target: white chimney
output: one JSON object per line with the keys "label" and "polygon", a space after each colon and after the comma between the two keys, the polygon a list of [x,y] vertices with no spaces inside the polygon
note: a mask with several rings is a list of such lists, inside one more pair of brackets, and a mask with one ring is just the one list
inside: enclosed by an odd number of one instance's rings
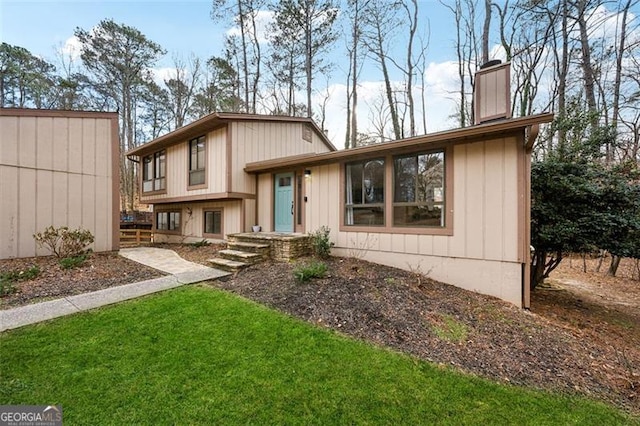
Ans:
{"label": "white chimney", "polygon": [[474,124],[479,124],[494,120],[509,118],[511,117],[510,83],[510,62],[502,64],[500,60],[494,60],[486,63],[476,72],[474,94]]}

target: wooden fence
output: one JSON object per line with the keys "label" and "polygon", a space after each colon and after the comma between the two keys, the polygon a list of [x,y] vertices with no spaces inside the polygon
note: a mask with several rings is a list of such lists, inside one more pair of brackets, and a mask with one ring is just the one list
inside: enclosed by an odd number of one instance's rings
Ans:
{"label": "wooden fence", "polygon": [[153,242],[153,233],[151,230],[137,229],[120,229],[120,247],[128,247],[137,246],[145,244],[149,244]]}

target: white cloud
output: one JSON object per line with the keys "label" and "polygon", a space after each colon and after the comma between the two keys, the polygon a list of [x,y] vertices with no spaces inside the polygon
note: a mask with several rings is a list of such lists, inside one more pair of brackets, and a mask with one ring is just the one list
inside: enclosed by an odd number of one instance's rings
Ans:
{"label": "white cloud", "polygon": [[175,77],[176,73],[176,67],[163,67],[161,68],[154,68],[150,71],[152,71],[154,81],[160,86],[164,86],[164,81],[169,79]]}
{"label": "white cloud", "polygon": [[60,49],[62,54],[66,57],[70,58],[73,60],[79,59],[81,54],[81,43],[79,39],[74,35],[66,39],[64,43]]}
{"label": "white cloud", "polygon": [[[455,122],[449,117],[455,112],[458,87],[457,63],[451,61],[439,63],[430,63],[425,73],[425,96],[427,129],[429,133],[449,129],[455,126]],[[346,84],[333,84],[328,87],[329,98],[327,103],[325,123],[329,137],[336,147],[340,148],[344,146],[347,119],[346,112]],[[375,105],[379,105],[381,96],[384,92],[384,81],[361,81],[358,88],[358,112],[359,132],[370,133],[375,130],[371,118],[371,114],[375,114]],[[421,87],[417,86],[414,90],[414,101],[416,105],[416,117],[418,133],[423,133],[422,126]],[[322,93],[313,95],[313,105],[319,106],[327,92],[323,91]],[[399,88],[404,84],[398,81],[391,84]],[[420,84],[419,80],[416,84]]]}

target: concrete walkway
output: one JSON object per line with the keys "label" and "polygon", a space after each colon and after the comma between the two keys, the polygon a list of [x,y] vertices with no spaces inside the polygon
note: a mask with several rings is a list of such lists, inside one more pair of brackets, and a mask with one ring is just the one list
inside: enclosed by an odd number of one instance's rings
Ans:
{"label": "concrete walkway", "polygon": [[215,279],[230,275],[229,273],[184,260],[171,250],[145,247],[122,249],[119,253],[124,257],[167,273],[172,275],[167,276],[92,292],[6,310],[0,310],[0,331],[8,330],[99,307],[173,288],[188,284]]}

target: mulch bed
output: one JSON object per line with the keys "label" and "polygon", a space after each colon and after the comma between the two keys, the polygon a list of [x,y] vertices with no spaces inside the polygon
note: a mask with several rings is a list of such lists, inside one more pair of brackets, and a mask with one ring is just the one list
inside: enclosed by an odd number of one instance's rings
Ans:
{"label": "mulch bed", "polygon": [[19,281],[14,284],[15,292],[7,296],[0,298],[0,309],[7,309],[28,304],[70,296],[150,279],[166,275],[160,271],[145,266],[127,259],[114,252],[92,253],[82,265],[76,268],[68,269],[62,268],[54,256],[0,260],[0,272],[19,271],[25,271],[34,266],[38,266],[40,272],[36,278],[28,281]]}
{"label": "mulch bed", "polygon": [[[293,278],[294,263],[272,263],[253,266],[225,282],[216,282],[215,285],[312,323],[437,363],[495,380],[537,388],[583,394],[608,401],[635,413],[640,413],[640,370],[640,346],[633,340],[615,339],[615,348],[607,338],[593,339],[589,333],[535,313],[528,312],[494,298],[473,293],[404,271],[353,259],[334,258],[326,260],[330,271],[325,278],[301,284]],[[636,324],[629,334],[639,332],[640,324]]]}
{"label": "mulch bed", "polygon": [[[314,324],[430,361],[498,381],[537,388],[586,395],[612,403],[636,415],[640,412],[640,309],[620,310],[570,290],[553,288],[535,290],[532,295],[532,312],[525,311],[505,302],[434,281],[416,274],[355,259],[332,258],[325,261],[329,267],[326,277],[302,283],[293,278],[293,268],[310,260],[304,259],[289,263],[268,262],[253,266],[224,281],[212,282],[214,286],[233,292]],[[63,270],[52,257],[0,261],[0,271],[25,269],[37,263],[42,272],[36,279],[18,283],[16,293],[1,299],[2,309],[157,277],[163,274],[112,253],[93,254],[82,268]],[[174,250],[185,259],[204,264],[225,246],[156,245]],[[625,280],[624,292],[640,293],[640,282],[635,290]]]}

